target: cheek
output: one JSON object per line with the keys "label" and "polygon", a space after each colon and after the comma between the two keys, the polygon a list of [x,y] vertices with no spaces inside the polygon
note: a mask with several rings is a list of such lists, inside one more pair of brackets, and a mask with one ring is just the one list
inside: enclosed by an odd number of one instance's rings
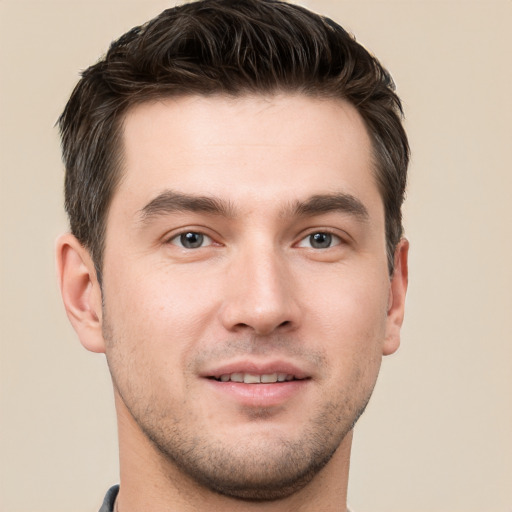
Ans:
{"label": "cheek", "polygon": [[182,381],[176,375],[186,370],[188,360],[197,348],[197,342],[211,335],[212,319],[215,315],[215,297],[221,295],[212,291],[212,285],[191,276],[183,275],[164,268],[149,268],[138,273],[136,265],[127,264],[118,267],[104,278],[104,321],[108,331],[106,338],[107,358],[113,372],[122,372],[128,385],[130,381],[139,381],[139,385],[158,387],[167,389],[171,381],[174,388],[179,387]]}
{"label": "cheek", "polygon": [[[109,302],[112,316],[130,324],[134,330],[155,333],[159,331],[164,335],[182,336],[195,329],[201,328],[201,324],[208,320],[215,303],[215,297],[219,295],[215,291],[211,280],[199,279],[191,267],[189,272],[177,271],[174,267],[159,265],[138,265],[134,262],[116,270],[105,283],[106,298]],[[141,267],[138,273],[137,266]]]}
{"label": "cheek", "polygon": [[340,401],[347,400],[356,408],[369,397],[378,375],[382,358],[382,353],[386,330],[388,282],[385,275],[380,280],[365,273],[351,278],[345,274],[341,280],[331,281],[322,293],[318,293],[310,302],[310,318],[308,339],[314,339],[319,350],[324,350],[331,366],[332,374],[333,395],[339,395]]}
{"label": "cheek", "polygon": [[331,279],[323,289],[318,289],[314,297],[309,293],[308,307],[313,318],[312,326],[322,326],[323,331],[329,333],[330,338],[338,341],[340,345],[354,345],[351,350],[361,350],[370,349],[372,345],[384,340],[386,325],[389,282],[386,278],[377,278],[364,273],[352,276],[343,275],[338,279]]}
{"label": "cheek", "polygon": [[[186,329],[177,324],[181,314],[177,309],[153,301],[157,298],[156,289],[148,298],[139,287],[138,292],[131,294],[127,289],[121,298],[107,288],[105,294],[103,323],[106,346],[106,356],[115,387],[132,413],[139,417],[144,414],[153,414],[152,405],[168,403],[169,407],[184,393],[184,384],[181,375],[183,366],[181,362],[187,349]],[[169,388],[174,390],[172,394],[168,393]],[[174,318],[168,314],[174,312]]]}

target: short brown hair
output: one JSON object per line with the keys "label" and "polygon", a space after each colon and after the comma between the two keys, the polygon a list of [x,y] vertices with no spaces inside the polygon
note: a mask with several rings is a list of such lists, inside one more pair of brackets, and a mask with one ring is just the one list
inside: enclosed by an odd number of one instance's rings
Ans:
{"label": "short brown hair", "polygon": [[404,198],[409,152],[407,138],[402,125],[402,108],[391,77],[378,61],[338,24],[301,7],[277,0],[202,0],[166,10],[146,24],[134,28],[114,42],[101,60],[84,71],[59,120],[66,173],[65,184],[65,206],[70,219],[71,231],[91,253],[100,282],[106,218],[111,200],[121,173],[121,138],[123,117],[130,106],[159,97],[194,94],[204,95],[221,94],[235,96],[254,93],[298,92],[311,96],[343,99],[355,106],[365,122],[373,144],[376,178],[385,208],[387,250],[389,270],[393,270],[394,250],[402,235],[401,206]]}

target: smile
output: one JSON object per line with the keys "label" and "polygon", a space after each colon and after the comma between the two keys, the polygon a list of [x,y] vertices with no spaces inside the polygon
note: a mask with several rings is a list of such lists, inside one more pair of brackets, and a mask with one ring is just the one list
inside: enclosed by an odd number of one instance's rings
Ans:
{"label": "smile", "polygon": [[224,406],[226,405],[226,400],[233,401],[239,406],[253,408],[265,408],[281,406],[291,400],[300,396],[308,390],[313,383],[314,377],[310,370],[297,365],[290,361],[276,359],[263,361],[254,359],[235,360],[204,370],[201,376],[215,395],[221,399]]}
{"label": "smile", "polygon": [[233,382],[249,384],[265,384],[298,380],[304,380],[296,378],[293,374],[279,373],[260,374],[246,373],[242,373],[238,372],[238,373],[223,374],[218,377],[210,377],[221,382]]}

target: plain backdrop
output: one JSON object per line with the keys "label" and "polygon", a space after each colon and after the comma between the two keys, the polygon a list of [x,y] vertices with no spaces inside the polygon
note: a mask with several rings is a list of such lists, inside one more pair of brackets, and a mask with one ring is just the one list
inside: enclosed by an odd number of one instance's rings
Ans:
{"label": "plain backdrop", "polygon": [[[386,360],[369,408],[356,428],[348,501],[357,512],[512,512],[512,91],[512,0],[309,0],[301,3],[338,20],[391,70],[404,103],[413,155],[405,214],[407,235],[411,242],[409,295],[401,350]],[[96,61],[113,39],[174,3],[161,0],[0,0],[1,337],[0,368],[0,511],[5,512],[96,512],[108,487],[118,481],[116,428],[110,379],[103,356],[85,352],[65,318],[56,283],[53,254],[55,237],[68,228],[62,206],[63,167],[60,160],[58,135],[54,125],[82,69]]]}

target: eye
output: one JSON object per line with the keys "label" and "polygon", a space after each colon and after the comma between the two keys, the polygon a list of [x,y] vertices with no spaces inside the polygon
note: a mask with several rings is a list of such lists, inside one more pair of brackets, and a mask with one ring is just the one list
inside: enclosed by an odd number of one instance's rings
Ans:
{"label": "eye", "polygon": [[310,234],[299,242],[298,247],[301,247],[317,249],[326,249],[341,244],[341,239],[337,236],[328,232],[316,232]]}
{"label": "eye", "polygon": [[198,232],[189,231],[180,234],[172,238],[169,242],[180,247],[188,249],[194,249],[202,247],[212,245],[212,239],[208,236],[204,234]]}

